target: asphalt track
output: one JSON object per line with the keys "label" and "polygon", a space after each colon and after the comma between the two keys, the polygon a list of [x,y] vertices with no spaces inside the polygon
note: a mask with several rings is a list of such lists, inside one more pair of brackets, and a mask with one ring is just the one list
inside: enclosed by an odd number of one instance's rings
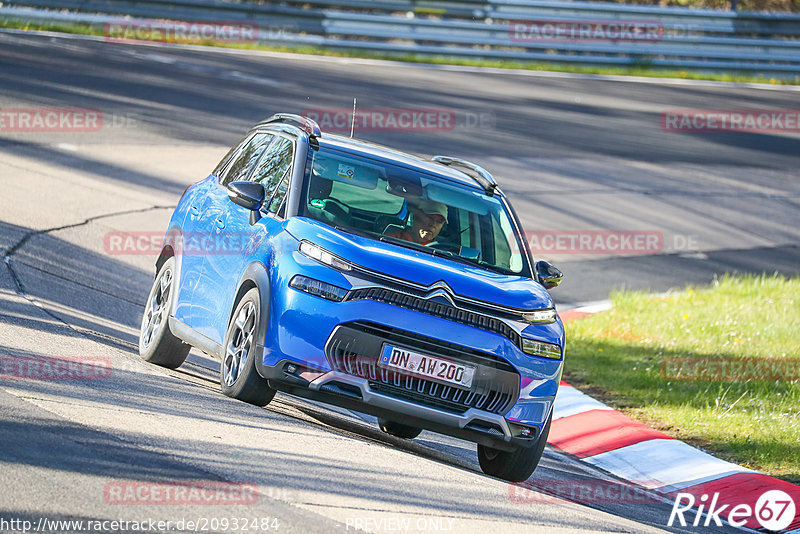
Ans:
{"label": "asphalt track", "polygon": [[[109,379],[60,382],[5,380],[0,383],[0,518],[165,519],[227,517],[278,517],[282,532],[404,531],[402,520],[410,520],[411,530],[472,532],[539,531],[646,532],[665,528],[671,503],[569,502],[556,498],[514,499],[508,484],[480,474],[472,446],[426,433],[412,443],[382,435],[367,418],[340,411],[333,413],[283,395],[264,410],[233,401],[216,392],[216,363],[197,353],[179,371],[169,372],[138,362],[135,346],[143,302],[152,279],[153,254],[110,254],[103,237],[113,231],[161,231],[178,196],[188,184],[202,178],[253,122],[274,112],[351,107],[355,96],[361,108],[451,109],[457,125],[449,132],[357,132],[360,137],[424,154],[443,153],[477,161],[494,171],[529,231],[640,231],[660,233],[664,247],[658,253],[629,255],[572,253],[551,255],[568,277],[553,293],[562,307],[603,298],[616,286],[662,291],[689,283],[707,283],[724,271],[797,273],[799,264],[800,137],[795,133],[681,134],[662,132],[658,122],[664,109],[796,109],[800,92],[707,84],[636,83],[580,77],[495,72],[308,57],[110,43],[99,40],[0,32],[0,108],[91,108],[103,113],[101,131],[29,133],[0,130],[0,249],[6,264],[0,271],[0,356],[68,358],[105,357],[114,371]],[[151,502],[130,506],[115,504],[104,493],[109,484],[133,481],[155,483],[199,480],[256,484],[262,497],[252,505],[166,505]],[[558,482],[614,483],[612,478],[548,448],[534,479]]]}

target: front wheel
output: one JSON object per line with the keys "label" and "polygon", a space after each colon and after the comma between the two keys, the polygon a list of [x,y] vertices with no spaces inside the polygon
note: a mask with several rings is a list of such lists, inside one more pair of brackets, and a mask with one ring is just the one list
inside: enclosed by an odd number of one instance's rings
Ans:
{"label": "front wheel", "polygon": [[480,467],[485,474],[513,482],[521,482],[527,480],[535,470],[541,458],[549,433],[552,417],[552,411],[541,433],[536,444],[530,447],[521,447],[513,452],[502,451],[478,444],[477,449]]}
{"label": "front wheel", "polygon": [[253,287],[241,299],[236,307],[226,333],[224,344],[224,353],[220,375],[221,391],[228,396],[258,406],[266,406],[272,399],[276,392],[270,388],[266,380],[259,375],[255,367],[255,358],[262,356],[256,353],[258,328],[261,312],[259,291]]}
{"label": "front wheel", "polygon": [[173,335],[169,327],[169,315],[175,293],[175,258],[168,258],[159,270],[149,294],[142,320],[139,341],[139,352],[142,359],[151,363],[171,369],[175,369],[182,365],[191,349],[190,345],[183,343],[180,339]]}

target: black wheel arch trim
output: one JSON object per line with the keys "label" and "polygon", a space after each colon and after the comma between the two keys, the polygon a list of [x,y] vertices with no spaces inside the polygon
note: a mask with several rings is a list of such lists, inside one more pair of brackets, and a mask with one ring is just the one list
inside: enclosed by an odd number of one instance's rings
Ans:
{"label": "black wheel arch trim", "polygon": [[[170,258],[174,258],[175,264],[175,271],[172,278],[175,282],[175,287],[180,291],[179,285],[182,262],[182,255],[175,251],[180,250],[180,246],[175,244],[177,239],[182,239],[183,234],[181,229],[178,225],[174,225],[169,228],[165,234],[165,240],[158,258],[155,263],[155,277],[165,262]],[[178,299],[174,298],[172,304],[172,309],[169,310],[169,317],[174,316],[175,308]]]}
{"label": "black wheel arch trim", "polygon": [[255,366],[260,376],[264,377],[263,353],[265,348],[265,341],[270,312],[270,306],[271,284],[269,274],[263,263],[255,261],[247,266],[241,276],[237,287],[237,291],[228,316],[228,326],[232,318],[233,314],[240,300],[250,289],[254,288],[258,290],[260,302],[259,321],[256,339],[256,353]]}

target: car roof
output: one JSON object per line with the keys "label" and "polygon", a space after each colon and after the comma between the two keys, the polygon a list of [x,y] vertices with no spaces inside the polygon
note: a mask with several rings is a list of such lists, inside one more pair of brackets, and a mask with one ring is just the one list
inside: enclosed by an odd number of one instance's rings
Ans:
{"label": "car roof", "polygon": [[[295,120],[311,120],[298,116],[291,115],[286,122],[271,121],[267,119],[255,125],[254,130],[267,129],[295,135],[308,135],[321,147],[335,149],[357,155],[379,159],[398,165],[430,174],[455,182],[473,189],[484,190],[484,186],[478,178],[452,167],[386,146],[363,140],[330,133],[320,134],[318,126],[314,123],[317,133],[313,136]],[[492,177],[488,175],[494,187],[489,195],[504,196]]]}

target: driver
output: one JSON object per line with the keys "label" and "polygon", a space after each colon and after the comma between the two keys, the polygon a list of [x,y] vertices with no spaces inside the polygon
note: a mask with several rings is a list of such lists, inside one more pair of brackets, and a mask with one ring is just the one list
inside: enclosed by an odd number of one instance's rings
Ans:
{"label": "driver", "polygon": [[448,207],[442,203],[426,199],[420,199],[413,204],[409,201],[409,206],[411,213],[411,226],[402,231],[386,234],[387,236],[401,239],[423,245],[429,244],[435,240],[439,234],[443,226],[447,221]]}

